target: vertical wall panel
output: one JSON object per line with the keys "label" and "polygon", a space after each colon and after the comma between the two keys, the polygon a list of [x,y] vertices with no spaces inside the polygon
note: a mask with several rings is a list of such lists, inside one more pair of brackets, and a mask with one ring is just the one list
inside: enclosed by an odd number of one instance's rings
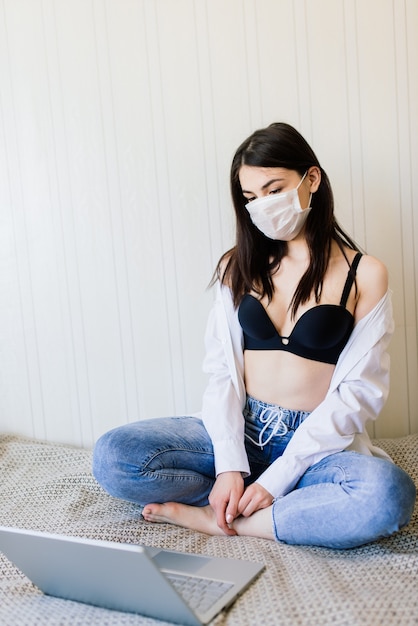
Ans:
{"label": "vertical wall panel", "polygon": [[204,177],[203,184],[198,195],[199,206],[206,219],[206,235],[209,247],[209,256],[203,259],[205,275],[210,276],[219,257],[225,249],[222,236],[222,227],[225,221],[222,198],[220,187],[221,183],[220,170],[218,163],[218,148],[216,130],[215,113],[213,103],[213,74],[215,70],[212,64],[208,26],[208,12],[207,3],[194,0],[194,11],[196,46],[196,60],[198,67],[198,84],[200,105],[199,109],[200,123],[200,130],[196,138],[202,144],[201,165]]}
{"label": "vertical wall panel", "polygon": [[260,125],[265,125],[273,122],[284,121],[292,124],[301,130],[301,108],[306,100],[306,91],[299,92],[301,82],[299,78],[300,72],[298,62],[298,48],[301,38],[297,34],[300,25],[296,23],[295,8],[296,3],[288,2],[256,2],[256,20],[248,34],[249,38],[257,38],[259,50],[258,54],[260,82],[251,77],[250,82],[250,89],[255,91],[261,99],[262,119]]}
{"label": "vertical wall panel", "polygon": [[114,416],[126,414],[126,393],[122,365],[122,352],[116,278],[115,273],[114,240],[110,209],[109,189],[112,182],[106,169],[106,155],[100,92],[100,81],[96,32],[97,18],[93,3],[53,3],[56,17],[56,30],[66,151],[71,204],[65,217],[70,221],[70,231],[74,239],[74,253],[69,261],[73,281],[70,287],[70,297],[79,306],[75,336],[78,366],[83,386],[87,386],[82,415],[89,411],[92,428],[99,421],[106,424],[113,423]]}
{"label": "vertical wall panel", "polygon": [[[401,181],[399,177],[400,159],[399,144],[398,103],[405,94],[398,94],[399,85],[397,79],[393,2],[387,0],[380,5],[380,25],[371,41],[370,36],[376,17],[367,4],[358,3],[357,14],[358,38],[362,62],[360,68],[360,90],[363,127],[362,131],[365,177],[365,207],[366,245],[368,250],[386,262],[390,270],[390,280],[394,295],[394,311],[397,327],[391,347],[392,360],[397,365],[393,368],[392,389],[396,389],[396,396],[393,392],[376,427],[375,433],[401,434],[408,426],[408,384],[404,320],[405,313],[404,292],[404,268],[402,256],[403,239],[402,232]],[[379,67],[384,67],[385,71],[376,79]],[[376,227],[380,223],[384,214],[384,228]]]}
{"label": "vertical wall panel", "polygon": [[[348,91],[347,68],[345,62],[346,53],[344,37],[337,37],[332,34],[336,31],[344,33],[344,3],[325,0],[314,3],[307,3],[306,28],[306,38],[308,46],[310,97],[310,107],[312,119],[312,128],[309,139],[332,183],[335,194],[336,216],[344,228],[352,232],[352,208],[350,167],[349,134]],[[329,17],[324,21],[324,15]]]}
{"label": "vertical wall panel", "polygon": [[347,139],[348,159],[348,167],[337,175],[344,180],[346,184],[347,200],[344,206],[339,205],[340,209],[339,219],[344,226],[348,228],[355,240],[364,248],[366,239],[365,222],[364,189],[364,176],[362,134],[362,122],[359,79],[359,56],[357,26],[357,16],[356,3],[349,0],[344,0],[343,5],[344,12],[343,17],[344,28],[343,39],[345,48],[344,55],[344,68],[346,76],[347,114],[348,135]]}
{"label": "vertical wall panel", "polygon": [[[168,305],[167,316],[171,323],[172,353],[172,365],[176,401],[175,412],[192,411],[192,398],[197,401],[193,391],[193,381],[190,376],[194,370],[192,365],[201,362],[203,328],[195,321],[201,319],[207,304],[204,298],[199,295],[198,286],[202,295],[209,278],[206,263],[201,262],[210,254],[210,242],[207,236],[207,223],[206,208],[200,205],[201,190],[205,185],[202,153],[199,78],[199,69],[197,64],[194,4],[191,0],[183,0],[177,3],[177,17],[182,26],[173,37],[172,32],[172,17],[168,0],[157,5],[157,22],[159,37],[161,95],[166,145],[163,153],[167,170],[161,207],[163,236],[167,243],[164,248],[167,300]],[[186,112],[187,126],[177,123]],[[191,230],[194,234],[191,239],[187,235]],[[173,56],[173,41],[177,53]]]}
{"label": "vertical wall panel", "polygon": [[[399,380],[399,370],[395,374],[391,382],[398,388],[404,387],[404,410],[403,417],[398,426],[398,431],[402,432],[410,426],[410,415],[412,407],[418,406],[418,388],[416,382],[418,378],[416,339],[417,330],[414,287],[416,283],[416,273],[414,261],[412,198],[412,187],[410,117],[409,80],[408,72],[409,68],[407,41],[405,4],[393,3],[393,23],[395,66],[396,120],[397,140],[396,149],[398,172],[394,173],[399,182],[399,197],[397,209],[397,213],[400,219],[401,228],[402,280],[404,308],[402,317],[398,317],[398,337],[403,339],[401,344],[404,348],[405,362],[404,378]],[[392,417],[399,408],[392,403],[398,399],[393,393],[388,409],[392,405]],[[392,425],[391,420],[387,419],[388,425]],[[402,291],[397,289],[399,297]]]}
{"label": "vertical wall panel", "polygon": [[[118,182],[116,206],[111,205],[115,218],[119,220],[119,246],[125,257],[124,262],[125,298],[118,303],[122,310],[121,331],[124,337],[124,357],[129,403],[126,419],[130,421],[151,415],[162,414],[173,409],[175,389],[172,373],[170,339],[170,321],[167,315],[168,306],[165,285],[165,243],[161,236],[162,222],[161,189],[166,189],[166,160],[157,156],[158,145],[164,146],[164,135],[157,121],[162,116],[159,86],[159,59],[154,26],[155,10],[147,21],[144,3],[131,1],[120,4],[105,2],[105,15],[109,50],[104,47],[101,63],[108,64],[109,95],[112,99],[112,135],[108,151],[111,167],[117,173]],[[114,421],[122,418],[114,415],[109,417]]]}
{"label": "vertical wall panel", "polygon": [[411,291],[414,295],[411,299],[411,333],[409,343],[409,353],[415,364],[411,368],[409,375],[411,383],[411,400],[409,408],[410,432],[418,432],[418,402],[416,398],[418,387],[416,383],[418,379],[418,269],[418,178],[416,174],[418,167],[418,83],[417,78],[418,40],[415,34],[418,27],[418,12],[415,0],[407,0],[404,5],[405,9],[404,19],[406,36],[405,40],[408,68],[407,86],[409,106],[411,177],[409,182],[411,193],[411,204],[410,208],[413,236],[413,266],[410,271],[413,282]]}
{"label": "vertical wall panel", "polygon": [[24,308],[21,281],[21,263],[18,256],[20,233],[19,227],[20,223],[17,219],[21,200],[19,182],[16,178],[18,163],[15,138],[15,127],[10,66],[10,57],[5,8],[1,3],[0,22],[0,72],[1,80],[0,103],[0,248],[0,287],[1,291],[0,304],[1,319],[0,330],[0,397],[2,413],[7,419],[3,419],[3,428],[14,426],[30,435],[34,435],[33,406],[31,398],[31,382],[28,355],[28,341],[25,331],[27,312]]}
{"label": "vertical wall panel", "polygon": [[[9,162],[8,167],[12,204],[12,222],[16,259],[16,282],[19,287],[20,309],[24,342],[24,354],[21,353],[22,380],[27,373],[28,388],[32,422],[31,429],[35,436],[47,437],[46,412],[47,405],[53,405],[56,399],[54,382],[46,376],[49,365],[49,344],[59,338],[60,316],[55,302],[51,302],[49,296],[56,281],[55,268],[48,263],[55,246],[51,220],[45,154],[45,117],[43,108],[44,64],[41,17],[38,5],[24,3],[25,12],[21,6],[6,4],[3,8],[5,53],[8,63],[2,84],[3,90],[5,139]],[[18,379],[12,388],[12,395],[20,393],[20,372],[17,371]],[[58,371],[61,365],[60,361],[56,370],[58,387],[62,390],[62,380]],[[40,65],[36,65],[37,51],[41,51]]]}
{"label": "vertical wall panel", "polygon": [[0,430],[88,446],[107,428],[138,419],[198,411],[205,380],[201,370],[204,328],[213,293],[205,290],[220,255],[233,244],[234,222],[229,193],[229,167],[235,147],[254,129],[280,119],[294,125],[310,140],[334,186],[337,218],[357,241],[389,266],[397,330],[391,346],[392,383],[389,401],[371,434],[393,437],[418,430],[418,296],[417,273],[418,225],[418,124],[417,49],[418,9],[415,0],[300,0],[71,0],[0,0]]}
{"label": "vertical wall panel", "polygon": [[44,37],[45,41],[45,59],[47,70],[47,91],[44,105],[49,115],[48,158],[51,205],[54,217],[55,229],[55,237],[57,242],[56,257],[49,261],[57,264],[59,278],[55,297],[59,298],[63,327],[63,340],[62,353],[66,360],[66,369],[68,385],[68,399],[65,405],[70,414],[62,415],[58,409],[55,417],[50,415],[49,420],[61,432],[59,438],[65,440],[72,440],[87,444],[92,440],[92,427],[91,394],[89,382],[83,315],[83,304],[80,286],[80,263],[73,208],[73,183],[70,173],[70,164],[67,137],[65,104],[62,67],[59,45],[59,21],[54,1],[44,1],[42,5]]}

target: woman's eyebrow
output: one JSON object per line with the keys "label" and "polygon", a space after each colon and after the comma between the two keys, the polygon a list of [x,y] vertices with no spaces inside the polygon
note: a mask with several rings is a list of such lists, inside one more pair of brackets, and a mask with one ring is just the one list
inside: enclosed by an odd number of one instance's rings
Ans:
{"label": "woman's eyebrow", "polygon": [[[272,179],[266,182],[261,188],[263,190],[264,190],[270,186],[271,184],[279,182],[282,182],[286,179],[280,178],[275,178],[277,179]],[[254,193],[243,189],[242,192],[244,194],[249,194]]]}

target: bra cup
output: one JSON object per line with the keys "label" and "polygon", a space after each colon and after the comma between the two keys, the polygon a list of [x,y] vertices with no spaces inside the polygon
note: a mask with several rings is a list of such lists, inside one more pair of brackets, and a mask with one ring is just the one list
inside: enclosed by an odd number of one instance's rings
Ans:
{"label": "bra cup", "polygon": [[260,301],[250,294],[246,294],[243,299],[239,307],[238,315],[241,326],[246,334],[258,340],[268,340],[278,335],[277,331],[274,325]]}
{"label": "bra cup", "polygon": [[354,323],[354,319],[351,313],[341,305],[328,304],[318,305],[304,312],[295,325],[289,337],[280,336],[261,302],[250,294],[246,294],[241,302],[238,313],[238,317],[244,333],[244,348],[251,350],[284,350],[305,358],[322,362],[335,364],[351,333]]}
{"label": "bra cup", "polygon": [[348,310],[338,305],[324,304],[326,305],[319,305],[305,312],[297,322],[290,336],[292,341],[304,347],[319,351],[337,346],[345,339],[347,332],[351,333],[353,325],[353,317]]}
{"label": "bra cup", "polygon": [[346,308],[346,303],[354,281],[358,265],[363,253],[357,252],[349,268],[339,305],[333,304],[324,304],[315,306],[305,311],[296,323],[289,337],[280,336],[266,310],[259,300],[250,294],[245,294],[239,307],[238,318],[243,330],[244,340],[244,349],[251,350],[283,350],[308,359],[335,365],[348,340],[354,326],[354,317]]}

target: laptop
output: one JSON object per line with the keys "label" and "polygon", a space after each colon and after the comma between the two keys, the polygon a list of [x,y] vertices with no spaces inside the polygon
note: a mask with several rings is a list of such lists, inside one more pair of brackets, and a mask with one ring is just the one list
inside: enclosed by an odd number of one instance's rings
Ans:
{"label": "laptop", "polygon": [[[234,602],[264,568],[264,564],[241,560],[197,555],[132,544],[87,539],[0,526],[0,551],[43,592],[48,595],[120,611],[137,613],[150,617],[189,626],[200,626],[209,622],[221,611]],[[205,587],[210,599],[200,598],[199,586]]]}

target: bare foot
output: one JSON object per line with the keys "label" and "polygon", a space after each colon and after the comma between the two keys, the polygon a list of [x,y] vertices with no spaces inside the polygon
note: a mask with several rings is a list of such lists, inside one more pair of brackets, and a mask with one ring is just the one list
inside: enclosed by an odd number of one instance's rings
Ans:
{"label": "bare foot", "polygon": [[[214,510],[209,505],[204,507],[198,507],[172,502],[161,504],[149,504],[144,507],[142,514],[146,521],[161,523],[168,523],[211,535],[226,536],[223,530],[218,527]],[[252,536],[273,540],[275,539],[272,527],[272,507],[259,510],[247,518],[243,517],[236,518],[230,525],[231,531],[231,535]]]}
{"label": "bare foot", "polygon": [[223,531],[217,525],[214,511],[209,505],[204,507],[198,507],[172,502],[161,504],[149,504],[144,507],[142,514],[146,521],[161,523],[168,523],[177,525],[182,527],[212,535],[224,535]]}

